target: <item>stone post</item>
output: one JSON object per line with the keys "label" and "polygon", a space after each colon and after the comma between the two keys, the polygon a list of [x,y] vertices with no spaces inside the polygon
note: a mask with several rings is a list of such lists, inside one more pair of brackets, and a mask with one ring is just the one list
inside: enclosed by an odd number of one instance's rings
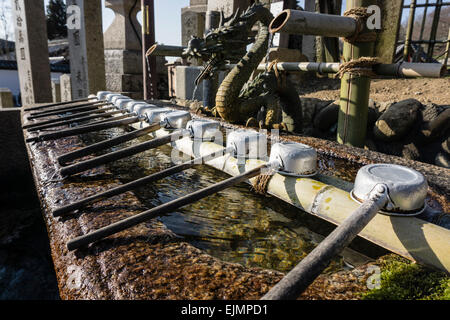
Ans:
{"label": "stone post", "polygon": [[227,17],[233,14],[238,8],[242,11],[246,10],[246,8],[250,6],[252,1],[248,0],[209,0],[208,3],[207,10],[210,11],[223,11],[226,17]]}
{"label": "stone post", "polygon": [[51,82],[52,88],[52,92],[53,100],[51,100],[55,103],[61,102],[61,90],[60,81],[58,80],[52,80],[52,84]]}
{"label": "stone post", "polygon": [[22,105],[28,105],[38,103],[51,102],[52,98],[51,87],[50,68],[48,50],[47,32],[43,1],[16,0],[12,1],[13,17],[13,21],[15,29],[16,53],[21,93]]}
{"label": "stone post", "polygon": [[100,0],[67,0],[68,16],[68,35],[71,67],[72,83],[72,95],[73,99],[85,98],[90,94],[105,90],[106,89],[105,74],[105,66],[103,40],[102,19],[102,8]]}
{"label": "stone post", "polygon": [[71,79],[71,75],[69,74],[65,74],[60,76],[60,82],[61,98],[61,102],[72,101],[72,92]]}
{"label": "stone post", "polygon": [[14,107],[14,105],[12,93],[8,88],[0,88],[0,108],[10,108]]}

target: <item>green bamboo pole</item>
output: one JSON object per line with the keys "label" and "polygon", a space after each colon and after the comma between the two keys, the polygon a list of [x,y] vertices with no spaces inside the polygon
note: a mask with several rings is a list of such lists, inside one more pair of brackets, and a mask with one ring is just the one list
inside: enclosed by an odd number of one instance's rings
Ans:
{"label": "green bamboo pole", "polygon": [[410,47],[413,30],[416,6],[416,0],[411,0],[410,6],[410,10],[408,24],[406,33],[406,37],[404,46],[404,50],[403,61],[408,61],[409,51],[409,47]]}
{"label": "green bamboo pole", "polygon": [[[342,144],[358,147],[363,147],[365,143],[366,132],[367,128],[368,107],[370,87],[370,78],[365,76],[357,76],[345,73],[342,78],[341,83],[340,104],[340,108],[338,124],[337,141]],[[375,42],[353,42],[355,43],[344,42],[343,57],[346,62],[357,59],[361,57],[372,57],[374,53]],[[367,7],[371,5],[376,4],[376,0],[347,0],[347,10],[357,7]],[[364,31],[367,31],[367,26],[364,26]]]}

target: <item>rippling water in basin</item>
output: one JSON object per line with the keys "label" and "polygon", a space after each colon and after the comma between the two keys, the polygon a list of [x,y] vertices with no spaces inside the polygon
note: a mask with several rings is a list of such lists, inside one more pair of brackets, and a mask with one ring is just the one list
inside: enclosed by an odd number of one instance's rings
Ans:
{"label": "rippling water in basin", "polygon": [[[243,183],[184,207],[160,219],[169,229],[195,246],[214,256],[226,261],[239,263],[248,266],[256,266],[283,271],[289,271],[324,238],[309,230],[302,221],[305,215],[298,209],[281,203],[276,199],[255,194],[248,184]],[[187,170],[133,191],[143,204],[150,208],[156,206],[228,178],[227,174],[207,166],[203,166]],[[163,146],[156,149],[147,151],[138,155],[117,161],[108,165],[109,170],[124,183],[161,170],[172,165],[171,159],[172,147]],[[121,130],[111,130],[102,134],[87,135],[83,136],[84,141],[89,144],[123,133]],[[328,269],[341,269],[344,265],[341,258],[336,258]],[[143,137],[110,150],[118,149],[151,139],[148,137]]]}

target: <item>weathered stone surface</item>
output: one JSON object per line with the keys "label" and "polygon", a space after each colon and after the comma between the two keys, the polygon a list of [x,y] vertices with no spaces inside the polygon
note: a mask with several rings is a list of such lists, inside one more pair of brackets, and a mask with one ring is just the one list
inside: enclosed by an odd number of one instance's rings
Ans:
{"label": "weathered stone surface", "polygon": [[177,66],[175,69],[175,96],[179,99],[190,100],[195,99],[201,101],[203,98],[203,83],[201,82],[198,87],[195,93],[195,96],[193,96],[195,88],[195,80],[200,73],[203,67],[185,66]]}
{"label": "weathered stone surface", "polygon": [[59,102],[61,102],[61,88],[60,81],[54,81],[53,79],[52,84],[52,93],[53,101],[54,103]]}
{"label": "weathered stone surface", "polygon": [[138,92],[142,90],[143,82],[142,75],[128,74],[110,74],[107,79],[107,86],[110,91],[117,92],[127,91],[128,92]]}
{"label": "weathered stone surface", "polygon": [[7,88],[0,88],[0,108],[10,108],[14,107],[13,96],[11,91]]}
{"label": "weathered stone surface", "polygon": [[406,135],[411,127],[417,119],[417,112],[422,105],[419,101],[412,99],[407,99],[391,106],[377,121],[373,131],[375,138],[384,141],[395,141],[400,139]]}
{"label": "weathered stone surface", "polygon": [[182,46],[187,46],[192,36],[202,38],[205,30],[205,12],[198,12],[190,10],[185,10],[181,15],[181,26],[182,24],[181,40]]}
{"label": "weathered stone surface", "polygon": [[61,96],[61,100],[62,102],[74,100],[72,98],[72,93],[71,78],[70,74],[64,74],[60,76],[60,84]]}
{"label": "weathered stone surface", "polygon": [[137,35],[134,31],[129,19],[131,15],[132,22],[139,34],[140,30],[140,25],[136,17],[138,12],[141,10],[140,4],[136,6],[130,16],[129,14],[135,2],[134,0],[106,0],[105,3],[106,7],[111,9],[115,12],[115,17],[112,23],[104,34],[104,48],[107,49],[135,50],[140,51],[141,49]]}
{"label": "weathered stone surface", "polygon": [[436,165],[442,167],[446,168],[450,168],[450,157],[444,153],[440,152],[442,153],[438,153],[435,160]]}
{"label": "weathered stone surface", "polygon": [[210,11],[223,11],[226,17],[227,17],[234,13],[238,8],[241,9],[241,12],[247,8],[251,3],[251,1],[249,0],[209,0],[207,10]]}
{"label": "weathered stone surface", "polygon": [[29,105],[34,103],[47,102],[51,102],[52,98],[47,36],[47,32],[44,8],[44,3],[41,1],[35,1],[17,0],[13,2],[12,8],[14,13],[13,18],[15,33],[16,52],[21,92],[22,105]]}
{"label": "weathered stone surface", "polygon": [[450,137],[448,138],[442,142],[441,146],[443,151],[447,153],[450,157]]}
{"label": "weathered stone surface", "polygon": [[105,76],[105,65],[103,39],[102,20],[102,8],[100,0],[92,0],[88,1],[82,0],[68,0],[66,5],[76,5],[81,9],[80,29],[68,28],[68,35],[71,66],[72,86],[72,98],[77,99],[87,97],[89,94],[98,92],[106,89]]}
{"label": "weathered stone surface", "polygon": [[120,50],[105,50],[105,70],[107,74],[112,74],[116,73],[121,74],[142,74],[143,69],[142,64],[142,54],[140,51]]}

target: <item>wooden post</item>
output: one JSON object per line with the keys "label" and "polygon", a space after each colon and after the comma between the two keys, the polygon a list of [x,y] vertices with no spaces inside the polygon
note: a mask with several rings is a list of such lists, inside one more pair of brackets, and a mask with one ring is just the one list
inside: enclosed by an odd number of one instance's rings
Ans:
{"label": "wooden post", "polygon": [[154,0],[141,0],[142,14],[142,46],[143,68],[143,78],[144,100],[152,99],[156,99],[158,97],[157,90],[157,83],[156,60],[156,56],[147,56],[146,53],[149,49],[149,48],[155,44],[155,35],[154,12]]}
{"label": "wooden post", "polygon": [[[338,126],[337,140],[339,143],[358,147],[363,147],[365,143],[368,111],[368,106],[370,87],[370,78],[366,76],[359,76],[346,73],[342,76],[341,84],[340,107]],[[343,57],[345,62],[357,59],[361,57],[372,57],[374,52],[374,42],[358,42],[357,40],[353,43],[345,41],[343,52]],[[361,7],[366,7],[374,4],[377,1],[369,0],[347,0],[347,10],[352,8]],[[365,24],[363,32],[368,30]]]}
{"label": "wooden post", "polygon": [[35,1],[17,0],[12,2],[12,7],[14,15],[13,20],[15,29],[16,49],[16,53],[19,77],[21,97],[23,106],[38,103],[52,102],[52,96],[47,36],[47,31],[45,18],[44,5],[43,1]]}

